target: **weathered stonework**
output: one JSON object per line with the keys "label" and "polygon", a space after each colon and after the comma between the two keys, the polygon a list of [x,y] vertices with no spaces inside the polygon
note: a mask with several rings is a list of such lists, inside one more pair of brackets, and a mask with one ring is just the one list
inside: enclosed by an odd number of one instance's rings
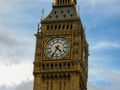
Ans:
{"label": "weathered stonework", "polygon": [[[50,14],[43,20],[41,20],[41,27],[38,27],[38,30],[36,34],[35,33],[36,39],[36,46],[34,64],[34,73],[33,71],[34,77],[34,86],[33,90],[87,90],[88,69],[88,45],[86,40],[84,28],[83,27],[79,16],[77,13],[76,6],[75,8],[76,2],[76,0],[55,0],[55,1],[53,4],[53,8]],[[46,44],[53,38],[57,38],[55,37],[60,37],[65,39],[69,42],[70,48],[69,46],[70,49],[66,56],[62,58],[58,59],[49,58],[46,52]]]}

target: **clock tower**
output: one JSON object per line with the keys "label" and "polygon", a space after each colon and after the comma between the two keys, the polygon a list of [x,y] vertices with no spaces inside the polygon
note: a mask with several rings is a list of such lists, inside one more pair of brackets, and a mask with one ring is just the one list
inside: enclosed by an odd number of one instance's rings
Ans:
{"label": "clock tower", "polygon": [[42,25],[38,25],[38,29],[36,35],[35,33],[36,39],[36,46],[34,64],[34,73],[33,71],[34,77],[34,86],[33,90],[87,90],[88,69],[88,44],[86,40],[85,31],[82,25],[82,23],[80,17],[77,12],[76,8],[76,4],[77,4],[76,0],[54,0],[53,5],[52,11],[50,13],[46,18],[42,19],[40,23]]}

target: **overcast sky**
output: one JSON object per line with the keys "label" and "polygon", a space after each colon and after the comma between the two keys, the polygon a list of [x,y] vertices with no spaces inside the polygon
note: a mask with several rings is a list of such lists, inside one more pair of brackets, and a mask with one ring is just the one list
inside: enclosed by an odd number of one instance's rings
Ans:
{"label": "overcast sky", "polygon": [[[38,22],[40,21],[42,9],[44,8],[45,10],[44,18],[48,15],[52,8],[52,0],[0,0],[0,90],[33,90],[33,65],[35,46],[35,40],[34,33],[36,33],[37,27]],[[86,29],[86,34],[90,49],[89,64],[88,90],[119,90],[120,88],[120,34],[120,0],[78,0],[78,6],[80,6],[80,15],[83,25]]]}

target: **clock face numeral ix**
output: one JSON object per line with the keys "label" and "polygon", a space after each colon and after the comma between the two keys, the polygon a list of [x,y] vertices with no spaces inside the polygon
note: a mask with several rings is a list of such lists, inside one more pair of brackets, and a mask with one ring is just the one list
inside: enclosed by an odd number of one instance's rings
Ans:
{"label": "clock face numeral ix", "polygon": [[67,55],[68,52],[70,48],[69,44],[67,40],[63,38],[54,38],[49,41],[48,42],[46,45],[46,54],[47,54],[49,58],[56,59],[60,59]]}

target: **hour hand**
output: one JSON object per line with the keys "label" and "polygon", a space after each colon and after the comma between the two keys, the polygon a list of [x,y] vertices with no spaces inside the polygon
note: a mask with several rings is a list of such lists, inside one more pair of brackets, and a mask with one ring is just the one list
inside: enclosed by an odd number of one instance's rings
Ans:
{"label": "hour hand", "polygon": [[61,51],[58,47],[57,50],[59,50],[61,53]]}
{"label": "hour hand", "polygon": [[56,48],[58,50],[61,52],[60,48],[59,50],[59,45],[57,45]]}

